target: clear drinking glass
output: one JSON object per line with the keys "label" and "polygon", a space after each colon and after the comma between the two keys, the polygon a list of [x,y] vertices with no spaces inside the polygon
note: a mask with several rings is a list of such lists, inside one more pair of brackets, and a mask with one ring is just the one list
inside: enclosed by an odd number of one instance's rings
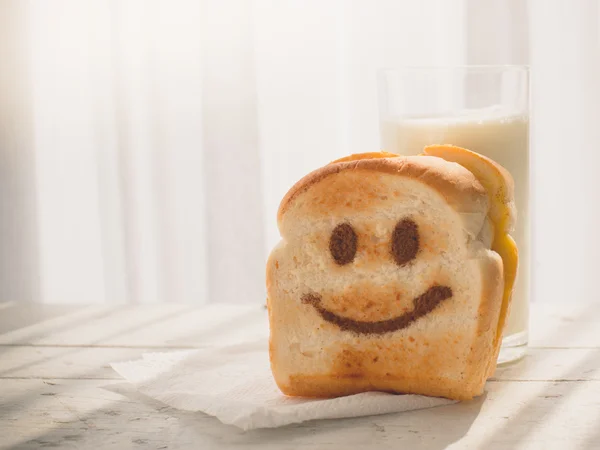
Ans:
{"label": "clear drinking glass", "polygon": [[487,156],[501,164],[512,174],[515,184],[515,199],[517,207],[517,222],[515,230],[512,234],[519,248],[519,268],[510,313],[506,323],[502,346],[498,362],[503,363],[515,360],[524,355],[528,339],[528,314],[530,266],[529,206],[529,73],[527,66],[463,66],[459,67],[402,68],[381,70],[378,78],[381,150],[407,155],[419,154],[427,144],[451,144],[469,149]]}

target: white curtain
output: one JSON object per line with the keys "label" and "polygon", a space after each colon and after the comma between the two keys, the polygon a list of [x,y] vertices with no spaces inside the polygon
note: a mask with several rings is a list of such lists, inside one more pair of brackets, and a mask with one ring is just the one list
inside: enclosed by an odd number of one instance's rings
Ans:
{"label": "white curtain", "polygon": [[379,148],[375,74],[379,67],[403,65],[480,64],[531,64],[533,93],[534,298],[593,298],[600,246],[600,182],[595,170],[600,159],[595,149],[600,137],[599,1],[523,1],[431,0],[424,1],[366,0],[121,0],[0,0],[0,300],[44,302],[264,302],[264,264],[268,251],[277,241],[276,208],[285,191],[303,174],[341,155]]}

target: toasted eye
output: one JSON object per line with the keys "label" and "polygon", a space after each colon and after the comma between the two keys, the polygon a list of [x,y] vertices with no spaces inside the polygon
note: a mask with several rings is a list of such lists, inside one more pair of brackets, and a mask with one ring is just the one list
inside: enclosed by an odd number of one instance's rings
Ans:
{"label": "toasted eye", "polygon": [[344,265],[352,262],[355,256],[357,248],[357,236],[351,225],[344,223],[335,227],[331,235],[329,243],[329,248],[332,256],[338,265]]}
{"label": "toasted eye", "polygon": [[412,219],[402,219],[396,226],[392,234],[391,249],[392,256],[398,265],[403,266],[416,257],[419,250],[419,236],[417,224]]}

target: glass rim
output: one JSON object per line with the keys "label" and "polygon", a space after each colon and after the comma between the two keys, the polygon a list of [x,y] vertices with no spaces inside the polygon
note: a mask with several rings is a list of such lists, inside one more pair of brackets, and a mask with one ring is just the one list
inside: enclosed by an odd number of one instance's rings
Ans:
{"label": "glass rim", "polygon": [[377,72],[380,75],[411,72],[416,72],[420,71],[424,72],[429,71],[433,72],[452,71],[497,72],[514,70],[526,73],[530,71],[530,65],[516,65],[507,64],[503,65],[443,65],[403,66],[383,67],[378,69]]}

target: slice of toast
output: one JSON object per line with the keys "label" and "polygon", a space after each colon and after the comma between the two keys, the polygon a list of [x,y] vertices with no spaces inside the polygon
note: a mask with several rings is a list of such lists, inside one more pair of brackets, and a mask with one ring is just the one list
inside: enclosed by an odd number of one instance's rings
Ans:
{"label": "slice of toast", "polygon": [[494,222],[490,217],[491,203],[486,189],[474,174],[461,165],[433,156],[394,157],[386,156],[357,156],[332,163],[306,176],[287,193],[280,206],[277,222],[283,239],[270,255],[267,267],[271,367],[276,381],[283,393],[296,396],[330,397],[374,390],[468,399],[480,394],[496,357],[496,334],[502,305],[504,282],[502,257],[491,249],[494,238]]}

